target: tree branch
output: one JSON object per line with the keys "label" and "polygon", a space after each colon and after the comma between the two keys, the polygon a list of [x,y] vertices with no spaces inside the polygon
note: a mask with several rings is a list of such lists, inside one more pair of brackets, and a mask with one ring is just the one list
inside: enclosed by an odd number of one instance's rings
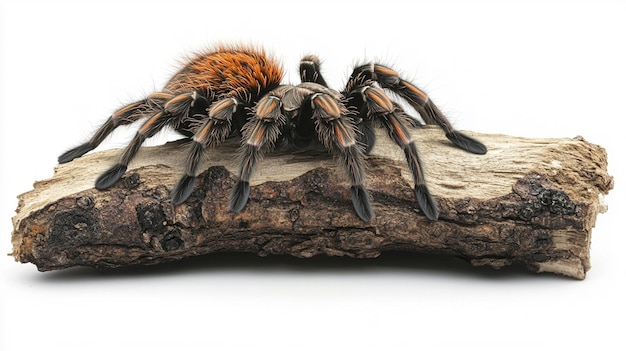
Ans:
{"label": "tree branch", "polygon": [[228,212],[228,195],[235,181],[237,141],[229,142],[210,152],[191,199],[176,208],[169,202],[169,191],[182,173],[186,148],[179,142],[143,149],[123,179],[107,191],[94,190],[93,183],[97,176],[116,160],[119,150],[97,152],[57,167],[53,178],[35,183],[33,190],[20,196],[12,237],[14,258],[21,263],[32,262],[41,272],[81,265],[101,268],[140,264],[152,264],[216,252],[253,252],[260,255],[283,254],[301,257],[324,255],[373,258],[386,251],[404,251],[460,256],[474,265],[486,265],[497,268],[519,262],[535,272],[552,272],[583,280],[590,267],[589,249],[591,233],[598,213],[607,211],[601,197],[613,188],[613,179],[607,172],[606,150],[581,139],[536,139],[469,133],[484,142],[490,151],[485,155],[474,155],[452,147],[438,129],[426,127],[415,132],[430,188],[440,209],[440,220],[429,222],[416,207],[410,179],[402,151],[381,133],[369,159],[367,185],[371,192],[376,216],[372,222],[363,222],[355,215],[343,173],[327,155],[268,155],[256,170],[249,204],[238,214]]}

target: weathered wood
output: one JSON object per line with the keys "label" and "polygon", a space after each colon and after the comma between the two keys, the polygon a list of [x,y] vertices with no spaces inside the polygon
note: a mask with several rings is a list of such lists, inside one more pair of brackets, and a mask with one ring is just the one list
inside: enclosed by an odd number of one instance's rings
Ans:
{"label": "weathered wood", "polygon": [[426,170],[429,186],[440,208],[440,220],[429,222],[415,205],[410,178],[400,149],[382,135],[368,161],[367,187],[371,190],[376,218],[367,224],[355,215],[342,171],[329,156],[321,155],[267,155],[255,173],[250,200],[246,208],[238,214],[228,212],[228,194],[235,180],[237,142],[232,142],[213,150],[203,166],[195,192],[187,202],[175,208],[169,203],[169,191],[182,172],[185,149],[179,142],[143,149],[122,180],[107,192],[93,189],[94,178],[116,160],[119,150],[97,152],[57,167],[53,178],[35,183],[33,191],[20,195],[12,239],[15,259],[22,263],[31,262],[43,271],[82,265],[101,268],[140,264],[152,264],[216,252],[253,252],[260,255],[279,254],[308,257],[320,254],[372,258],[386,251],[406,251],[460,256],[474,265],[486,265],[497,268],[519,262],[535,272],[551,272],[582,279],[590,268],[589,245],[597,214],[607,210],[601,198],[613,187],[613,178],[607,174],[607,156],[605,150],[582,139],[537,139],[469,133],[484,142],[490,151],[485,155],[474,155],[452,147],[439,130],[425,127],[415,133]]}

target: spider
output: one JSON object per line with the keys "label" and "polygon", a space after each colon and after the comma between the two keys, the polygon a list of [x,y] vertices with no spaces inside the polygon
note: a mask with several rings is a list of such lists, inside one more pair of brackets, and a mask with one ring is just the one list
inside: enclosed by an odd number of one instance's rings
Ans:
{"label": "spider", "polygon": [[304,56],[300,62],[299,71],[302,83],[295,85],[281,84],[284,72],[282,66],[262,49],[243,45],[222,45],[194,55],[169,81],[162,90],[123,107],[113,113],[88,141],[69,150],[58,158],[59,163],[66,163],[96,148],[115,128],[145,119],[132,139],[123,151],[118,162],[96,178],[95,187],[101,190],[109,188],[121,178],[144,141],[166,126],[170,126],[191,140],[185,161],[185,172],[171,191],[171,200],[174,205],[182,204],[193,193],[199,163],[207,149],[218,145],[230,137],[241,137],[241,151],[238,179],[230,194],[229,207],[235,213],[244,209],[250,194],[250,180],[256,165],[266,152],[283,145],[306,148],[312,145],[328,149],[344,169],[349,182],[351,198],[356,214],[364,221],[371,221],[374,215],[369,195],[364,185],[364,158],[373,148],[375,141],[374,128],[382,126],[394,142],[404,151],[414,184],[414,193],[418,206],[428,219],[437,220],[440,212],[427,187],[417,148],[408,129],[423,125],[386,94],[385,89],[403,99],[418,112],[425,123],[439,125],[453,144],[462,149],[477,154],[484,154],[488,150],[482,143],[456,130],[423,90],[404,79],[390,67],[374,62],[356,66],[342,91],[330,89],[320,71],[320,60],[314,55]]}

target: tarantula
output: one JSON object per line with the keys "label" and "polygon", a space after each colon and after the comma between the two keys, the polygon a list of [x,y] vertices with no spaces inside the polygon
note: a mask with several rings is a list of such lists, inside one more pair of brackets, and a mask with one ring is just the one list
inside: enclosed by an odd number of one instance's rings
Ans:
{"label": "tarantula", "polygon": [[255,166],[265,152],[281,145],[304,147],[316,144],[329,150],[343,167],[349,181],[352,202],[357,215],[366,222],[374,217],[368,193],[364,186],[364,155],[369,153],[375,142],[374,126],[382,126],[397,145],[403,149],[414,183],[414,192],[419,208],[430,221],[438,219],[438,209],[427,187],[422,166],[415,143],[408,129],[423,124],[409,114],[383,91],[387,90],[402,98],[419,113],[425,123],[439,125],[453,144],[472,153],[483,154],[488,150],[482,143],[455,130],[448,120],[423,91],[401,77],[393,69],[378,63],[369,63],[356,66],[342,91],[330,89],[320,72],[320,60],[312,55],[303,57],[299,66],[301,83],[297,85],[282,84],[283,70],[280,64],[261,49],[245,46],[222,46],[196,54],[171,79],[162,90],[123,107],[113,113],[88,141],[62,154],[58,159],[59,163],[68,162],[94,149],[117,127],[146,119],[122,153],[118,162],[98,177],[95,184],[97,189],[107,189],[119,180],[144,141],[168,125],[191,140],[185,164],[185,172],[171,192],[171,200],[174,205],[182,204],[193,192],[198,166],[204,152],[210,147],[218,145],[231,136],[241,136],[241,156],[238,180],[231,192],[229,206],[232,211],[239,212],[246,206],[250,192],[250,180]]}

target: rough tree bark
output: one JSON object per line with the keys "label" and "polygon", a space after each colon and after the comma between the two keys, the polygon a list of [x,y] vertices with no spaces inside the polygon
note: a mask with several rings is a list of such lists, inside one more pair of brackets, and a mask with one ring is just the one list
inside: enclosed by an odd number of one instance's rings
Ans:
{"label": "rough tree bark", "polygon": [[12,237],[14,258],[21,263],[32,262],[41,272],[80,265],[102,268],[141,264],[152,264],[216,252],[253,252],[260,255],[283,254],[304,257],[319,255],[344,255],[361,258],[374,258],[386,251],[404,251],[460,256],[474,265],[486,265],[497,268],[519,262],[535,272],[552,272],[583,280],[590,267],[589,245],[597,214],[607,210],[601,197],[613,187],[613,179],[607,172],[606,150],[581,139],[536,139],[469,133],[484,142],[490,151],[485,155],[474,155],[452,147],[439,130],[426,127],[414,133],[426,168],[427,181],[440,209],[440,220],[431,222],[421,215],[414,201],[411,183],[402,151],[384,136],[380,136],[373,154],[369,156],[367,185],[371,192],[376,216],[372,222],[366,224],[355,215],[342,171],[328,155],[267,155],[256,172],[249,203],[241,213],[228,212],[228,194],[234,182],[236,141],[210,152],[191,199],[176,208],[169,203],[169,191],[182,172],[185,148],[178,142],[143,149],[122,180],[108,191],[98,191],[93,188],[94,179],[116,159],[118,150],[97,152],[57,167],[53,178],[35,183],[33,190],[20,196]]}

